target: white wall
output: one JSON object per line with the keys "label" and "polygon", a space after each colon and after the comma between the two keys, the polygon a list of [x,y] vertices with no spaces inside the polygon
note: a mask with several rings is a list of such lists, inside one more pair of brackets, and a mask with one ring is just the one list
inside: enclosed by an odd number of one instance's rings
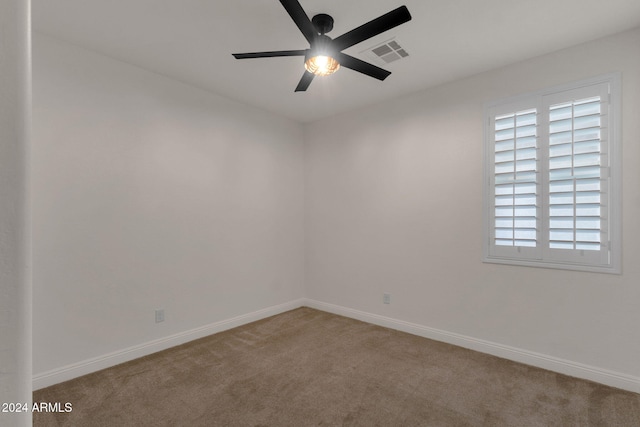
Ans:
{"label": "white wall", "polygon": [[[34,370],[36,377],[112,355],[111,363],[141,354],[113,354],[218,322],[302,298],[303,286],[303,128],[295,122],[228,100],[169,79],[37,34],[34,39],[33,183],[34,333]],[[155,324],[154,309],[165,308],[166,322]]]}
{"label": "white wall", "polygon": [[[30,2],[22,0],[2,0],[0,4],[0,403],[18,402],[27,403],[31,402],[31,286],[30,282],[29,171],[30,82],[30,21],[29,16]],[[12,413],[0,412],[0,426],[31,426],[31,413]]]}
{"label": "white wall", "polygon": [[[599,371],[640,388],[640,264],[640,188],[640,56],[640,30],[635,30],[305,126],[40,35],[35,38],[33,191],[34,205],[34,370],[42,385],[81,373],[80,365],[103,367],[112,361],[140,354],[124,350],[170,338],[201,327],[252,313],[268,313],[304,296],[308,304],[372,320],[397,319],[391,326],[412,325],[450,337],[498,346],[559,361]],[[613,71],[623,72],[623,275],[612,275],[482,264],[482,109],[485,102]],[[165,307],[167,321],[155,325],[152,311]],[[382,305],[382,292],[392,293],[392,304]]]}
{"label": "white wall", "polygon": [[[531,354],[539,354],[621,376],[640,392],[640,154],[640,29],[589,43],[425,91],[390,102],[314,123],[306,127],[306,294],[311,300],[353,313],[362,312],[424,326],[448,334],[468,337],[468,343],[478,340]],[[623,275],[610,275],[482,263],[482,226],[483,106],[485,102],[615,71],[622,71],[623,109]],[[392,304],[382,305],[382,292],[392,293]]]}

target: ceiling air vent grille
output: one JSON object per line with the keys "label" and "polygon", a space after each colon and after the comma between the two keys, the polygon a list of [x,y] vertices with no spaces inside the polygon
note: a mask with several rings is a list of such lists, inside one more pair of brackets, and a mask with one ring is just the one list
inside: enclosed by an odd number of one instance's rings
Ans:
{"label": "ceiling air vent grille", "polygon": [[375,47],[370,49],[373,55],[386,63],[390,63],[409,56],[406,50],[399,45],[395,40],[391,40],[384,43]]}

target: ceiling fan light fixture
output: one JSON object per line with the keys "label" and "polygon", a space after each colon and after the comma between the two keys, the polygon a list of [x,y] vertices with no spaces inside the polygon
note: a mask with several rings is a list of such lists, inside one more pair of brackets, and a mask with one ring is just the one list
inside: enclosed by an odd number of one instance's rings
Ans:
{"label": "ceiling fan light fixture", "polygon": [[243,53],[234,53],[233,56],[238,59],[304,56],[304,63],[305,71],[294,92],[305,92],[316,75],[323,76],[333,74],[342,66],[382,81],[392,73],[374,65],[344,53],[343,50],[371,38],[413,19],[406,6],[401,6],[333,39],[325,34],[333,29],[333,19],[330,15],[322,13],[316,15],[310,20],[308,16],[300,4],[299,0],[280,0],[280,2],[310,45],[309,49],[271,51]]}
{"label": "ceiling fan light fixture", "polygon": [[[316,37],[310,49],[305,52],[305,69],[310,73],[320,76],[326,76],[334,73],[340,68],[340,64],[334,57],[336,52],[332,47],[332,42],[331,38],[323,34],[316,36]],[[324,16],[322,15],[316,15],[315,19]],[[327,24],[324,24],[323,30],[331,27],[326,27]],[[327,14],[326,16],[331,19]]]}
{"label": "ceiling fan light fixture", "polygon": [[330,56],[321,54],[308,57],[305,61],[304,67],[307,71],[316,75],[323,76],[329,75],[334,73],[341,67],[337,60]]}

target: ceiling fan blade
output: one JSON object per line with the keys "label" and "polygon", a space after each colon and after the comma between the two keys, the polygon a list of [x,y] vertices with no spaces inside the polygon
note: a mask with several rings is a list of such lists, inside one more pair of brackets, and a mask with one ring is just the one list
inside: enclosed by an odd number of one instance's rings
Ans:
{"label": "ceiling fan blade", "polygon": [[314,78],[315,74],[305,71],[305,72],[295,90],[295,92],[302,91],[306,91],[309,86]]}
{"label": "ceiling fan blade", "polygon": [[335,49],[340,51],[363,41],[411,20],[412,18],[406,6],[402,6],[360,26],[334,39],[332,44]]}
{"label": "ceiling fan blade", "polygon": [[298,1],[299,0],[280,0],[280,1],[302,33],[309,43],[312,44],[318,34],[314,26],[304,10]]}
{"label": "ceiling fan blade", "polygon": [[299,56],[304,56],[307,50],[288,50],[286,51],[268,51],[264,52],[244,53],[239,53],[231,54],[237,59],[261,58],[274,57]]}
{"label": "ceiling fan blade", "polygon": [[346,54],[342,53],[338,53],[336,56],[337,61],[339,62],[341,66],[354,70],[377,79],[380,80],[384,80],[392,73],[374,65],[361,60]]}

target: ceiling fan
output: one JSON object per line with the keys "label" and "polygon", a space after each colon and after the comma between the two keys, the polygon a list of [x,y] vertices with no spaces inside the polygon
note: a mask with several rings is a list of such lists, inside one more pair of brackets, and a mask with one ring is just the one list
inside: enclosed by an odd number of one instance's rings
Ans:
{"label": "ceiling fan", "polygon": [[412,18],[406,6],[401,6],[338,37],[332,39],[325,34],[332,30],[334,21],[332,17],[326,14],[317,14],[310,20],[298,0],[279,0],[287,11],[310,45],[310,49],[259,52],[249,53],[237,53],[232,55],[237,59],[296,56],[304,56],[305,60],[304,66],[306,70],[294,91],[306,91],[315,76],[332,74],[342,66],[383,81],[391,72],[341,52],[345,49],[388,30],[411,20]]}

